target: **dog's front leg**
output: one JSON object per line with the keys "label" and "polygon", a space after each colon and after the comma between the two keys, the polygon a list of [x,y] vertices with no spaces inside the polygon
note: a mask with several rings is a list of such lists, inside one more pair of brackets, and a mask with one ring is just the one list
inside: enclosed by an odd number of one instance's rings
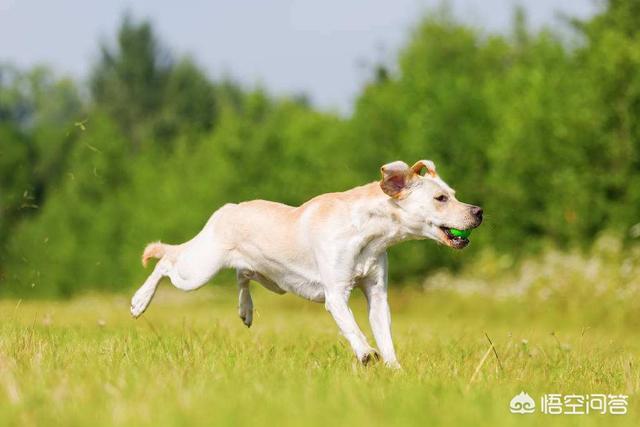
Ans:
{"label": "dog's front leg", "polygon": [[397,360],[391,334],[391,318],[387,297],[387,257],[385,253],[378,259],[376,269],[362,281],[362,287],[368,303],[369,322],[378,347],[387,366],[394,368],[401,368]]}
{"label": "dog's front leg", "polygon": [[334,289],[325,289],[325,307],[332,315],[344,337],[349,341],[358,360],[365,365],[369,363],[373,358],[378,359],[378,354],[367,342],[366,338],[359,328],[351,311],[347,304],[350,292],[350,287],[345,286],[343,287],[339,286]]}

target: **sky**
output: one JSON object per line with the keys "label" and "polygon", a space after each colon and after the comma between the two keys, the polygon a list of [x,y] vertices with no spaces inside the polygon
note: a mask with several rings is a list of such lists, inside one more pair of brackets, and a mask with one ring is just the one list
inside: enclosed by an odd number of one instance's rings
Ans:
{"label": "sky", "polygon": [[[440,4],[441,0],[176,0],[0,0],[0,61],[28,67],[38,64],[47,64],[61,74],[69,74],[77,78],[86,78],[96,58],[99,41],[112,42],[122,16],[127,10],[137,19],[150,19],[163,42],[176,55],[189,54],[213,77],[230,76],[249,87],[260,85],[275,95],[307,94],[313,104],[323,109],[345,113],[349,111],[362,85],[371,75],[371,65],[378,62],[393,63],[398,50],[406,41],[411,29],[420,18]],[[515,6],[519,4],[527,8],[529,25],[534,28],[558,23],[558,13],[585,19],[597,11],[597,0],[449,0],[456,18],[489,31],[509,31]]]}

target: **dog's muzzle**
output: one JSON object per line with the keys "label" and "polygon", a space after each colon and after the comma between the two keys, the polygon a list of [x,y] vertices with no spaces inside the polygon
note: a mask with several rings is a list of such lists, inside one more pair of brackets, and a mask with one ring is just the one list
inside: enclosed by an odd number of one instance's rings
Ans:
{"label": "dog's muzzle", "polygon": [[451,228],[442,226],[440,228],[444,235],[444,240],[447,245],[455,249],[462,249],[469,244],[469,239],[457,236],[454,236],[451,232]]}

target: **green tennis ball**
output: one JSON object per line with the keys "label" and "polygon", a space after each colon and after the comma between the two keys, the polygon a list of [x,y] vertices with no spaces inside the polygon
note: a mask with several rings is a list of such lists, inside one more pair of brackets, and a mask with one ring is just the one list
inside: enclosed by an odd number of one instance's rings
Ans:
{"label": "green tennis ball", "polygon": [[464,239],[468,238],[471,233],[471,230],[469,229],[465,230],[461,230],[453,228],[451,228],[450,231],[451,234],[456,237],[464,238]]}

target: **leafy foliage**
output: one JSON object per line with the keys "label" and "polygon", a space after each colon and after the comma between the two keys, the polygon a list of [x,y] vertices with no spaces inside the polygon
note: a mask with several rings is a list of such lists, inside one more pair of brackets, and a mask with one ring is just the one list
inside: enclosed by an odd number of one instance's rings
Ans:
{"label": "leafy foliage", "polygon": [[211,81],[191,58],[174,58],[154,33],[150,24],[125,18],[114,45],[104,44],[90,79],[90,99],[80,97],[81,87],[42,68],[22,72],[6,65],[0,68],[0,268],[3,291],[22,295],[68,295],[85,288],[115,290],[133,287],[145,275],[136,262],[144,243],[156,239],[180,243],[195,234],[213,211],[225,203],[261,197],[296,205],[322,192],[339,191],[377,179],[379,167],[388,161],[431,158],[462,200],[486,207],[486,225],[473,234],[474,246],[460,254],[430,243],[416,242],[391,251],[392,281],[413,279],[441,266],[458,268],[463,260],[481,259],[481,247],[514,259],[552,245],[564,250],[588,246],[604,230],[613,231],[631,245],[640,213],[640,41],[635,30],[639,26],[638,1],[609,0],[592,20],[571,22],[576,38],[569,42],[547,30],[529,32],[523,12],[517,11],[513,33],[506,35],[487,34],[460,24],[442,11],[426,17],[415,29],[409,42],[399,53],[397,68],[380,65],[356,102],[352,116],[345,118],[315,110],[303,100],[275,98],[263,90],[242,88],[230,81]]}

